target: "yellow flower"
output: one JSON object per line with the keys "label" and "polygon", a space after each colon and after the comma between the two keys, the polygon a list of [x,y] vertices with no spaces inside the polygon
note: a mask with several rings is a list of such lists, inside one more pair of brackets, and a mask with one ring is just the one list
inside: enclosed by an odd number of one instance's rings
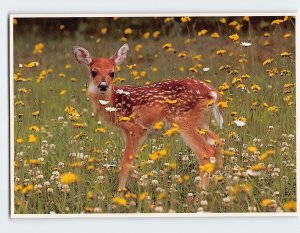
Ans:
{"label": "yellow flower", "polygon": [[254,92],[258,92],[262,89],[261,88],[260,86],[256,84],[252,84],[251,87],[252,91]]}
{"label": "yellow flower", "polygon": [[212,38],[219,38],[220,37],[219,33],[215,32],[210,35]]}
{"label": "yellow flower", "polygon": [[273,59],[269,59],[271,58],[267,59],[263,62],[263,66],[268,65],[266,64],[271,64],[273,61]]}
{"label": "yellow flower", "polygon": [[176,170],[177,164],[176,166],[176,162],[170,162],[172,163],[168,163],[170,164],[168,165],[170,169],[175,170]]}
{"label": "yellow flower", "polygon": [[226,150],[222,153],[225,155],[230,156],[234,156],[235,155],[235,151],[227,150]]}
{"label": "yellow flower", "polygon": [[191,21],[191,18],[188,16],[184,16],[186,17],[181,17],[181,22],[185,23]]}
{"label": "yellow flower", "polygon": [[271,45],[269,44],[271,43],[267,40],[265,40],[263,44],[265,46]]}
{"label": "yellow flower", "polygon": [[255,146],[250,146],[246,149],[250,152],[253,153],[257,151],[257,147]]}
{"label": "yellow flower", "polygon": [[126,206],[127,204],[127,200],[123,198],[119,197],[115,197],[112,199],[112,203],[117,204],[121,206]]}
{"label": "yellow flower", "polygon": [[188,69],[190,70],[189,71],[196,73],[198,72],[197,68],[196,67],[192,67]]}
{"label": "yellow flower", "polygon": [[213,172],[215,167],[213,163],[208,163],[204,165],[200,165],[199,168],[201,172],[205,172],[209,173]]}
{"label": "yellow flower", "polygon": [[25,105],[23,101],[16,101],[15,104],[17,107],[19,105],[24,106]]}
{"label": "yellow flower", "polygon": [[29,130],[39,132],[40,130],[38,126],[34,125],[32,125],[29,129]]}
{"label": "yellow flower", "polygon": [[121,117],[120,116],[119,121],[128,121],[132,119],[129,117],[123,117],[125,116]]}
{"label": "yellow flower", "polygon": [[164,23],[172,22],[174,19],[173,17],[168,17],[164,19]]}
{"label": "yellow flower", "polygon": [[66,64],[65,67],[66,69],[70,69],[71,68],[71,64]]}
{"label": "yellow flower", "polygon": [[177,56],[180,58],[186,57],[187,55],[187,53],[185,52],[180,52],[180,54],[179,52]]}
{"label": "yellow flower", "polygon": [[220,19],[219,22],[225,24],[227,22],[226,17],[225,19],[224,17]]}
{"label": "yellow flower", "polygon": [[77,128],[86,128],[88,126],[87,123],[73,123],[72,125]]}
{"label": "yellow flower", "polygon": [[161,158],[166,156],[167,155],[167,151],[165,149],[161,149],[163,150],[156,151],[150,154],[149,156],[150,160],[154,160],[154,161]]}
{"label": "yellow flower", "polygon": [[144,47],[140,44],[136,44],[138,45],[135,45],[135,50],[136,52],[140,52],[140,50]]}
{"label": "yellow flower", "polygon": [[249,22],[250,21],[250,17],[248,16],[244,16],[243,19],[244,21]]}
{"label": "yellow flower", "polygon": [[296,211],[297,205],[295,201],[288,201],[284,203],[283,208],[286,212],[290,212],[290,211],[294,212]]}
{"label": "yellow flower", "polygon": [[125,37],[121,37],[120,39],[121,40],[119,41],[123,43],[127,41],[127,38]]}
{"label": "yellow flower", "polygon": [[160,33],[160,31],[155,31],[155,33],[154,31],[152,35],[153,37],[153,38],[157,39],[159,37]]}
{"label": "yellow flower", "polygon": [[145,32],[143,35],[144,38],[147,39],[150,37],[150,32]]}
{"label": "yellow flower", "polygon": [[25,141],[21,138],[19,138],[15,140],[17,141],[15,142],[19,143],[23,143]]}
{"label": "yellow flower", "polygon": [[138,199],[141,201],[142,201],[147,197],[148,193],[149,192],[143,192],[139,195]]}
{"label": "yellow flower", "polygon": [[33,190],[33,186],[34,185],[30,184],[28,185],[22,189],[21,193],[25,195],[26,194],[30,191]]}
{"label": "yellow flower", "polygon": [[233,35],[229,35],[229,38],[234,41],[234,42],[239,40],[239,35],[237,34],[231,34]]}
{"label": "yellow flower", "polygon": [[283,35],[283,39],[284,37],[286,39],[291,37],[292,35],[292,33],[290,32],[286,33]]}
{"label": "yellow flower", "polygon": [[60,182],[63,184],[70,184],[79,182],[80,179],[79,178],[76,174],[72,173],[68,172],[70,173],[63,173],[60,177]]}
{"label": "yellow flower", "polygon": [[95,132],[101,133],[105,133],[106,131],[106,129],[104,128],[97,128],[96,127]]}
{"label": "yellow flower", "polygon": [[268,150],[266,151],[260,155],[259,159],[261,160],[265,160],[267,158],[272,155],[275,155],[275,151],[273,150]]}
{"label": "yellow flower", "polygon": [[66,94],[67,90],[63,90],[59,92],[59,95],[62,96]]}
{"label": "yellow flower", "polygon": [[161,47],[167,49],[172,48],[172,44],[170,43],[166,43]]}
{"label": "yellow flower", "polygon": [[282,57],[291,57],[292,54],[288,52],[283,52],[279,55]]}
{"label": "yellow flower", "polygon": [[37,141],[36,137],[32,134],[31,134],[29,135],[28,136],[28,142],[33,143],[31,142],[36,142]]}
{"label": "yellow flower", "polygon": [[275,19],[277,20],[273,20],[271,24],[272,25],[278,25],[282,23],[283,22],[285,22],[281,19]]}
{"label": "yellow flower", "polygon": [[226,50],[222,49],[218,50],[216,52],[217,55],[224,55],[226,52]]}
{"label": "yellow flower", "polygon": [[167,192],[165,191],[161,191],[163,192],[160,192],[157,198],[159,199],[157,200],[161,200],[166,198],[167,196]]}
{"label": "yellow flower", "polygon": [[35,43],[33,54],[41,54],[43,52],[44,44],[42,43],[37,43],[36,45]]}
{"label": "yellow flower", "polygon": [[203,129],[199,129],[197,132],[202,135],[205,135],[207,131],[208,130]]}
{"label": "yellow flower", "polygon": [[127,35],[134,33],[132,32],[134,31],[130,28],[126,28],[124,31],[124,34]]}
{"label": "yellow flower", "polygon": [[36,67],[40,64],[37,62],[31,62],[27,64],[24,64],[24,67],[29,68]]}
{"label": "yellow flower", "polygon": [[173,122],[173,127],[168,130],[164,133],[164,136],[170,136],[178,132],[179,128],[178,124],[174,123]]}
{"label": "yellow flower", "polygon": [[263,207],[266,207],[270,205],[271,204],[271,200],[267,198],[265,200],[264,198],[261,202],[261,206]]}
{"label": "yellow flower", "polygon": [[227,108],[228,106],[228,102],[227,101],[225,102],[220,102],[216,105],[223,107],[221,108]]}
{"label": "yellow flower", "polygon": [[158,130],[162,129],[162,128],[164,124],[164,122],[162,121],[158,121],[160,122],[156,122],[153,127],[153,129]]}
{"label": "yellow flower", "polygon": [[260,171],[264,169],[265,169],[265,168],[264,164],[254,164],[256,165],[252,165],[250,169],[250,170],[255,171]]}
{"label": "yellow flower", "polygon": [[101,33],[103,35],[107,34],[108,30],[108,28],[107,27],[103,27],[103,29],[102,27],[100,31]]}
{"label": "yellow flower", "polygon": [[198,36],[205,36],[203,35],[207,34],[208,30],[204,29],[203,29],[198,32]]}
{"label": "yellow flower", "polygon": [[267,111],[273,112],[277,112],[278,111],[278,107],[276,106],[272,106],[268,107]]}

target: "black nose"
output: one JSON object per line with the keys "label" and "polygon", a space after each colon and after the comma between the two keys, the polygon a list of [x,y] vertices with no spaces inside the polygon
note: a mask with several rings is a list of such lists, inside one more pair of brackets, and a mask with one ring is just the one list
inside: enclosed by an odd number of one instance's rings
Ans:
{"label": "black nose", "polygon": [[99,90],[102,91],[106,91],[108,87],[106,83],[105,82],[101,82],[98,86]]}

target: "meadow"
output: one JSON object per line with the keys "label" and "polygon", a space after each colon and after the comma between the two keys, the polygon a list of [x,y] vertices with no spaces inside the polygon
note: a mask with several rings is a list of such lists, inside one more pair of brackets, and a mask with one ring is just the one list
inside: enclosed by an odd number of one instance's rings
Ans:
{"label": "meadow", "polygon": [[[202,21],[204,26],[206,18],[193,17],[171,18],[159,18],[161,25],[160,30],[145,30],[141,27],[114,27],[114,22],[121,19],[111,18],[111,27],[97,25],[96,33],[84,34],[77,33],[71,34],[63,32],[68,26],[62,24],[50,34],[63,34],[62,39],[54,36],[45,37],[29,31],[22,34],[14,33],[14,43],[13,98],[14,115],[10,117],[13,122],[14,178],[14,214],[122,213],[186,213],[209,212],[215,213],[264,212],[296,212],[296,151],[295,46],[295,19],[291,17],[258,17],[261,23],[252,25],[252,17],[245,16],[232,18],[214,17],[215,27],[196,29],[192,26]],[[77,63],[72,52],[72,46],[79,45],[89,50],[92,56],[109,57],[125,42],[129,44],[130,50],[125,64],[119,67],[114,81],[116,85],[142,85],[162,80],[177,78],[190,78],[204,81],[218,88],[222,95],[223,114],[225,126],[222,130],[218,128],[215,121],[211,120],[211,127],[224,141],[223,169],[210,175],[210,186],[205,190],[198,190],[197,185],[199,168],[194,155],[177,133],[166,137],[167,126],[156,127],[141,147],[127,183],[127,191],[118,192],[118,174],[124,143],[119,131],[93,116],[91,105],[86,96],[88,77],[87,69]],[[22,27],[22,19],[14,19],[14,27]],[[167,154],[158,158],[152,155],[162,150]]]}

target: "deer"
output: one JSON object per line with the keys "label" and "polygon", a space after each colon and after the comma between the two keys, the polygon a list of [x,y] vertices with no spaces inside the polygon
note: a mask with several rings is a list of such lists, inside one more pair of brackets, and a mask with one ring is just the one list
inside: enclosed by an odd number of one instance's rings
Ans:
{"label": "deer", "polygon": [[[120,166],[118,190],[126,190],[126,184],[129,172],[134,168],[134,159],[146,137],[153,128],[154,123],[162,121],[168,124],[176,123],[181,137],[194,153],[200,167],[212,163],[214,172],[222,166],[223,143],[220,139],[209,127],[211,115],[213,115],[218,126],[222,129],[223,125],[222,109],[219,104],[221,100],[221,96],[217,89],[208,83],[193,79],[188,78],[178,79],[169,79],[142,86],[132,86],[128,85],[120,86],[116,86],[113,81],[116,74],[116,67],[124,63],[129,50],[128,44],[124,44],[110,58],[100,57],[92,57],[85,48],[78,46],[73,46],[73,52],[77,61],[88,68],[89,76],[89,81],[86,94],[91,103],[94,114],[111,125],[117,127],[122,133],[125,143],[125,149]],[[199,169],[199,188],[206,189],[209,184],[209,173],[203,169]],[[202,133],[199,133],[199,129],[203,129]],[[120,120],[125,117],[126,121]]]}

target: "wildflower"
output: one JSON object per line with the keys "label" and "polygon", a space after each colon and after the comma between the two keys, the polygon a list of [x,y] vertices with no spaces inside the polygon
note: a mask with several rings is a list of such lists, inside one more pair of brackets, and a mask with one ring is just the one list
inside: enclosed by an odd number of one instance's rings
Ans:
{"label": "wildflower", "polygon": [[260,155],[259,159],[262,160],[264,160],[270,156],[273,155],[275,155],[275,151],[273,150],[268,150],[264,152]]}
{"label": "wildflower", "polygon": [[251,87],[252,91],[254,92],[258,92],[262,89],[261,88],[260,86],[256,84],[252,84]]}
{"label": "wildflower", "polygon": [[222,101],[217,104],[217,105],[222,107],[223,108],[227,108],[228,106],[228,102],[226,101],[227,102]]}
{"label": "wildflower", "polygon": [[203,129],[199,129],[197,132],[202,135],[205,135],[207,131],[208,130]]}
{"label": "wildflower", "polygon": [[106,105],[110,102],[109,101],[103,100],[99,100],[99,103],[102,105]]}
{"label": "wildflower", "polygon": [[100,29],[101,34],[103,35],[107,34],[108,30],[108,28],[106,27],[104,27]]}
{"label": "wildflower", "polygon": [[16,142],[20,144],[24,142],[25,141],[21,138],[17,138],[19,139],[16,139]]}
{"label": "wildflower", "polygon": [[63,173],[60,177],[60,182],[63,184],[69,185],[70,184],[79,182],[80,179],[79,178],[76,174],[72,173],[68,172],[70,173]]}
{"label": "wildflower", "polygon": [[33,186],[34,185],[30,184],[28,185],[22,189],[21,193],[25,195],[26,194],[30,191],[33,190]]}
{"label": "wildflower", "polygon": [[146,196],[147,198],[148,192],[143,192],[139,195],[138,199],[141,201],[145,200]]}
{"label": "wildflower", "polygon": [[210,35],[212,38],[216,38],[215,39],[220,37],[219,33],[215,32]]}
{"label": "wildflower", "polygon": [[284,37],[286,39],[291,37],[292,35],[292,33],[290,32],[286,33],[283,35],[283,39]]}
{"label": "wildflower", "polygon": [[225,24],[227,22],[226,18],[222,18],[218,21],[221,23]]}
{"label": "wildflower", "polygon": [[267,111],[273,112],[277,112],[278,111],[278,107],[276,106],[272,106],[268,107]]}
{"label": "wildflower", "polygon": [[166,199],[165,198],[167,197],[167,193],[164,189],[163,191],[159,193],[158,198],[157,196],[158,200]]}
{"label": "wildflower", "polygon": [[32,125],[29,129],[29,130],[39,132],[40,130],[38,126],[34,125]]}
{"label": "wildflower", "polygon": [[182,58],[187,56],[187,53],[185,52],[181,52],[179,53],[178,53],[177,57]]}
{"label": "wildflower", "polygon": [[76,140],[78,140],[84,137],[85,135],[86,137],[86,133],[82,132],[79,133],[75,135],[74,135],[73,139]]}
{"label": "wildflower", "polygon": [[244,21],[249,22],[250,21],[250,17],[248,16],[244,16],[243,19]]}
{"label": "wildflower", "polygon": [[208,30],[204,29],[200,30],[197,34],[199,35],[197,36],[203,36],[207,34]]}
{"label": "wildflower", "polygon": [[252,43],[248,42],[241,42],[240,45],[244,47],[248,47],[252,45]]}
{"label": "wildflower", "polygon": [[271,58],[267,59],[263,62],[263,66],[268,65],[266,64],[271,64],[273,61],[273,59],[269,59]]}
{"label": "wildflower", "polygon": [[232,121],[239,127],[242,127],[246,125],[246,122],[239,120],[234,120],[236,121]]}
{"label": "wildflower", "polygon": [[217,50],[216,53],[218,55],[224,55],[226,52],[226,50],[220,49],[222,50]]}
{"label": "wildflower", "polygon": [[106,129],[104,128],[97,128],[96,127],[95,132],[101,133],[105,133],[106,131]]}
{"label": "wildflower", "polygon": [[184,16],[186,17],[181,17],[180,21],[181,19],[181,22],[185,23],[191,21],[191,18],[188,16]]}
{"label": "wildflower", "polygon": [[286,212],[292,211],[295,212],[297,207],[297,205],[295,201],[288,201],[284,203],[283,208]]}
{"label": "wildflower", "polygon": [[273,20],[271,23],[271,25],[278,25],[284,22],[282,19],[275,19],[277,20]]}
{"label": "wildflower", "polygon": [[261,204],[262,207],[267,207],[272,203],[271,199],[266,198],[262,200],[260,204]]}
{"label": "wildflower", "polygon": [[271,45],[269,44],[271,43],[267,40],[265,40],[263,44],[265,46]]}
{"label": "wildflower", "polygon": [[234,42],[239,40],[239,35],[237,34],[231,34],[233,35],[229,35],[229,38],[234,41]]}
{"label": "wildflower", "polygon": [[118,205],[122,206],[126,206],[127,204],[127,200],[121,197],[115,197],[112,199],[112,203],[118,204]]}
{"label": "wildflower", "polygon": [[157,151],[150,154],[149,157],[150,159],[155,161],[156,160],[166,156],[167,155],[167,151],[164,149]]}
{"label": "wildflower", "polygon": [[63,90],[59,92],[59,95],[62,96],[66,94],[67,90]]}
{"label": "wildflower", "polygon": [[143,34],[143,38],[148,39],[150,36],[150,32],[146,32]]}
{"label": "wildflower", "polygon": [[168,23],[173,21],[175,19],[172,17],[168,17],[164,19],[164,23]]}
{"label": "wildflower", "polygon": [[136,52],[140,52],[143,46],[141,44],[137,44],[136,46],[135,44],[135,50]]}
{"label": "wildflower", "polygon": [[160,35],[160,31],[157,31],[153,32],[152,37],[153,35],[153,38],[157,39]]}
{"label": "wildflower", "polygon": [[291,57],[292,54],[288,52],[283,52],[279,55],[282,57]]}
{"label": "wildflower", "polygon": [[117,108],[113,107],[105,107],[105,110],[108,112],[116,112],[117,110]]}
{"label": "wildflower", "polygon": [[124,31],[124,34],[127,35],[134,33],[132,32],[134,31],[130,28],[126,28]]}
{"label": "wildflower", "polygon": [[165,43],[162,47],[162,48],[168,49],[172,48],[172,44],[170,43]]}
{"label": "wildflower", "polygon": [[120,116],[119,121],[130,121],[132,119],[129,117],[123,117],[125,116],[121,117]]}
{"label": "wildflower", "polygon": [[32,134],[31,134],[29,135],[28,136],[28,142],[33,143],[31,142],[36,142],[37,141],[36,137]]}
{"label": "wildflower", "polygon": [[164,123],[163,121],[158,121],[160,122],[156,122],[153,127],[153,129],[158,130],[159,130],[163,127]]}
{"label": "wildflower", "polygon": [[257,151],[257,147],[255,146],[249,146],[247,149],[248,151],[253,153]]}
{"label": "wildflower", "polygon": [[174,123],[172,125],[174,126],[168,130],[164,133],[164,136],[170,136],[176,133],[177,131],[178,133],[179,128],[178,124]]}
{"label": "wildflower", "polygon": [[207,72],[211,69],[209,67],[205,67],[202,69],[204,72]]}
{"label": "wildflower", "polygon": [[31,62],[27,64],[22,65],[25,66],[23,67],[30,68],[39,66],[39,62]]}
{"label": "wildflower", "polygon": [[200,165],[199,168],[200,171],[210,173],[213,171],[214,171],[214,167],[215,167],[213,163],[208,163],[204,165]]}
{"label": "wildflower", "polygon": [[37,43],[36,45],[35,43],[33,54],[41,54],[43,52],[44,44],[42,43]]}
{"label": "wildflower", "polygon": [[199,72],[198,71],[197,68],[193,67],[192,67],[188,69],[190,70],[188,71],[191,71],[195,73]]}

